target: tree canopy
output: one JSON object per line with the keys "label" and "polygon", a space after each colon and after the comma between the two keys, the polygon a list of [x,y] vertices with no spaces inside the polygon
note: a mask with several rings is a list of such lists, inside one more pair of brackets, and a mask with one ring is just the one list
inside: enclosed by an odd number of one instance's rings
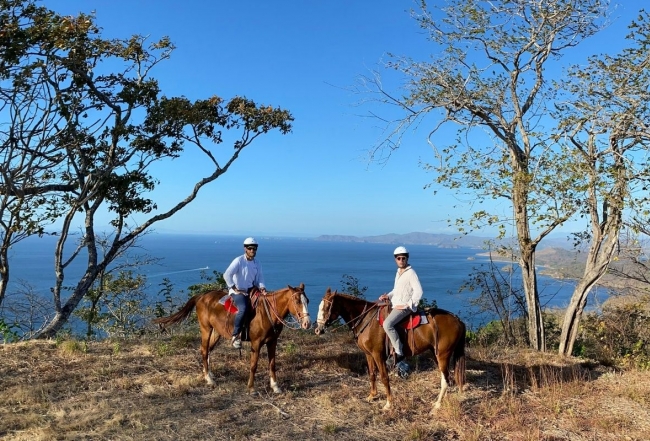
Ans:
{"label": "tree canopy", "polygon": [[[406,86],[402,96],[383,89],[378,74],[364,80],[382,103],[400,107],[404,113],[388,125],[386,139],[372,150],[373,155],[380,158],[400,146],[402,137],[408,128],[428,127],[428,142],[434,147],[435,159],[425,166],[436,175],[435,184],[466,195],[477,201],[477,208],[470,219],[455,219],[462,233],[488,225],[499,225],[502,238],[510,225],[516,230],[517,246],[513,251],[519,260],[527,306],[528,337],[532,348],[546,349],[535,267],[535,251],[540,242],[559,226],[571,219],[589,218],[584,231],[577,234],[577,239],[591,239],[590,264],[585,272],[584,283],[576,287],[574,312],[579,315],[589,290],[605,271],[621,228],[621,214],[629,199],[630,176],[623,166],[626,161],[619,155],[624,145],[646,148],[639,133],[629,129],[645,117],[645,104],[638,106],[645,98],[643,44],[618,58],[593,59],[586,70],[583,65],[573,71],[572,81],[563,82],[553,74],[569,66],[561,64],[562,56],[608,25],[609,2],[605,0],[567,0],[553,1],[513,0],[493,2],[451,0],[442,7],[430,6],[423,0],[413,16],[432,44],[431,61],[421,61],[394,55],[387,67],[403,75]],[[503,199],[512,206],[512,215],[491,211],[480,203],[489,199]],[[450,125],[457,127],[456,137],[451,140],[440,135],[441,129]],[[608,149],[589,150],[603,140]],[[578,323],[568,316],[566,323]]]}
{"label": "tree canopy", "polygon": [[[139,34],[120,39],[104,39],[93,15],[63,16],[30,0],[0,0],[0,152],[3,157],[0,186],[3,190],[0,205],[2,245],[0,249],[1,303],[9,276],[8,248],[17,240],[35,234],[56,234],[59,238],[55,252],[54,282],[52,290],[53,314],[38,336],[52,336],[61,328],[96,279],[118,256],[155,223],[170,217],[193,201],[201,188],[223,175],[244,150],[260,136],[275,130],[283,134],[290,133],[293,118],[289,112],[278,107],[258,104],[242,95],[227,100],[216,95],[194,100],[181,96],[165,96],[153,74],[156,67],[170,57],[175,48],[168,36],[152,42]],[[151,193],[164,177],[153,175],[154,164],[179,158],[191,150],[202,154],[213,170],[203,176],[196,176],[193,189],[166,211],[160,211]],[[111,214],[110,246],[98,251],[95,218],[103,211]],[[73,260],[86,258],[86,271],[65,296],[63,289],[66,270]],[[131,220],[134,214],[144,215],[144,221],[136,225]],[[70,246],[75,228],[82,230],[74,246]],[[224,132],[234,140],[230,146],[224,145]]]}

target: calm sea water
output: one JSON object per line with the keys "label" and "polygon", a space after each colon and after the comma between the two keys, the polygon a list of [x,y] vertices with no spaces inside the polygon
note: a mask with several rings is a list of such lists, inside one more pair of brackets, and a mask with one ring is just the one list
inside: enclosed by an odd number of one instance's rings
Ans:
{"label": "calm sea water", "polygon": [[[328,287],[341,291],[344,274],[357,278],[361,287],[367,287],[366,298],[372,301],[392,288],[396,269],[392,254],[396,244],[355,243],[318,241],[311,239],[256,237],[260,245],[257,257],[261,261],[268,288],[274,290],[289,285],[296,286],[304,282],[310,302],[310,313],[315,317],[320,300]],[[235,256],[243,253],[242,238],[204,235],[178,235],[150,234],[141,240],[137,253],[163,259],[159,264],[141,267],[139,272],[147,276],[149,295],[156,296],[164,279],[169,279],[177,290],[185,290],[189,285],[201,283],[201,272],[224,271]],[[448,249],[424,245],[408,245],[411,265],[417,272],[423,287],[426,299],[436,301],[439,307],[455,312],[470,324],[479,325],[476,318],[468,316],[468,302],[472,293],[458,293],[459,289],[476,269],[487,263],[487,258],[477,255],[484,250],[465,248]],[[41,292],[48,293],[53,279],[53,238],[23,240],[12,249],[12,281],[24,280]],[[566,306],[573,290],[574,283],[540,276],[540,288],[544,302],[551,306]],[[72,284],[81,271],[72,268],[65,281]]]}

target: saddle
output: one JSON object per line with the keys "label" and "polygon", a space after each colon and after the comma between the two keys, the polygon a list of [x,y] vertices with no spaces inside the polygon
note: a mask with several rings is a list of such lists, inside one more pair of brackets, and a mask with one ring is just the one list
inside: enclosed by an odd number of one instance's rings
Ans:
{"label": "saddle", "polygon": [[[404,329],[406,334],[406,339],[410,338],[413,345],[415,344],[414,333],[416,328],[421,325],[427,324],[429,321],[425,311],[418,309],[416,311],[411,313],[398,323],[397,327],[400,327]],[[396,357],[393,348],[387,335],[386,336],[386,343],[385,347],[387,359],[393,359],[391,364],[394,368],[396,365]],[[383,326],[384,319],[389,313],[383,314],[380,312],[385,309],[389,312],[390,306],[388,305],[384,305],[379,308],[378,319],[381,326]],[[408,372],[397,373],[401,376],[404,375],[404,376],[408,375]]]}
{"label": "saddle", "polygon": [[[248,310],[244,318],[240,337],[242,341],[250,341],[249,333],[250,323],[253,317],[261,292],[257,287],[253,287],[248,290],[248,295],[250,300],[251,306]],[[238,310],[230,295],[225,295],[220,301],[226,311],[230,314],[236,314]]]}
{"label": "saddle", "polygon": [[[429,323],[427,317],[424,311],[419,309],[410,314],[397,324],[402,327],[406,330],[411,330],[416,328],[421,325]],[[385,315],[381,315],[381,310],[378,315],[380,324],[383,326]],[[382,306],[380,309],[388,308],[388,306]]]}

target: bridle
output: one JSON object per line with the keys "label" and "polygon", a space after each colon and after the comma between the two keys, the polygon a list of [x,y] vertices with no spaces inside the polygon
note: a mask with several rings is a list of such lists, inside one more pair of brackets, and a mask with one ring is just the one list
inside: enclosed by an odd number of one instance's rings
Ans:
{"label": "bridle", "polygon": [[[371,322],[372,318],[364,323],[359,330],[354,329],[359,326],[367,315],[372,311],[379,306],[379,302],[375,302],[368,309],[367,305],[364,305],[364,310],[356,317],[347,322],[342,323],[338,328],[346,325],[351,328],[356,339],[360,335]],[[317,325],[322,326],[323,329],[331,325],[331,314],[334,301],[329,298],[322,298],[323,303],[327,303],[327,315],[321,320],[317,320]]]}
{"label": "bridle", "polygon": [[[291,300],[297,312],[298,323],[298,327],[291,326],[277,311],[275,292],[269,296],[263,296],[265,301],[264,304],[266,311],[270,321],[273,322],[270,312],[272,312],[276,319],[285,326],[290,329],[294,329],[295,330],[300,329],[302,324],[305,319],[310,317],[309,311],[305,313],[301,311],[301,305],[308,305],[309,301],[303,289],[299,288],[292,288],[296,290],[291,293]],[[270,305],[270,311],[268,310]],[[307,310],[306,306],[304,309]]]}

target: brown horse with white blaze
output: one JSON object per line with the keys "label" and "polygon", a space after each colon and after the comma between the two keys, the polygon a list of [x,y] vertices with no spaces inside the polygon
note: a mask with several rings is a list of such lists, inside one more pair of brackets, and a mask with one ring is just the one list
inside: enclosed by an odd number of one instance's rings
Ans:
{"label": "brown horse with white blaze", "polygon": [[[303,329],[311,328],[311,321],[308,311],[308,299],[304,290],[304,283],[297,287],[289,287],[259,296],[256,307],[252,312],[249,331],[251,347],[250,371],[247,385],[249,392],[254,392],[254,379],[258,363],[261,348],[266,344],[268,353],[270,385],[275,393],[282,392],[277,382],[275,370],[275,359],[278,338],[286,322],[286,317],[290,314],[298,321]],[[234,324],[234,314],[228,312],[220,301],[228,292],[213,290],[193,297],[176,313],[170,316],[156,319],[152,321],[164,328],[182,322],[196,308],[197,318],[200,326],[201,340],[201,350],[204,377],[209,385],[215,384],[212,374],[209,369],[209,354],[222,336],[229,342]]]}
{"label": "brown horse with white blaze", "polygon": [[[315,333],[318,335],[324,332],[325,328],[340,318],[353,331],[358,347],[365,353],[369,372],[371,391],[367,399],[371,401],[377,397],[376,377],[378,372],[386,391],[387,399],[384,410],[392,408],[392,399],[386,362],[390,346],[385,332],[378,318],[382,304],[368,301],[346,294],[333,292],[328,288],[319,308]],[[420,354],[430,349],[433,353],[441,373],[441,389],[433,409],[439,409],[450,383],[450,367],[454,364],[455,382],[461,392],[466,380],[465,361],[465,338],[466,328],[463,322],[453,314],[441,309],[431,308],[425,311],[427,323],[419,325],[415,329],[407,331],[398,324],[397,329],[404,344],[404,355],[408,357]]]}

